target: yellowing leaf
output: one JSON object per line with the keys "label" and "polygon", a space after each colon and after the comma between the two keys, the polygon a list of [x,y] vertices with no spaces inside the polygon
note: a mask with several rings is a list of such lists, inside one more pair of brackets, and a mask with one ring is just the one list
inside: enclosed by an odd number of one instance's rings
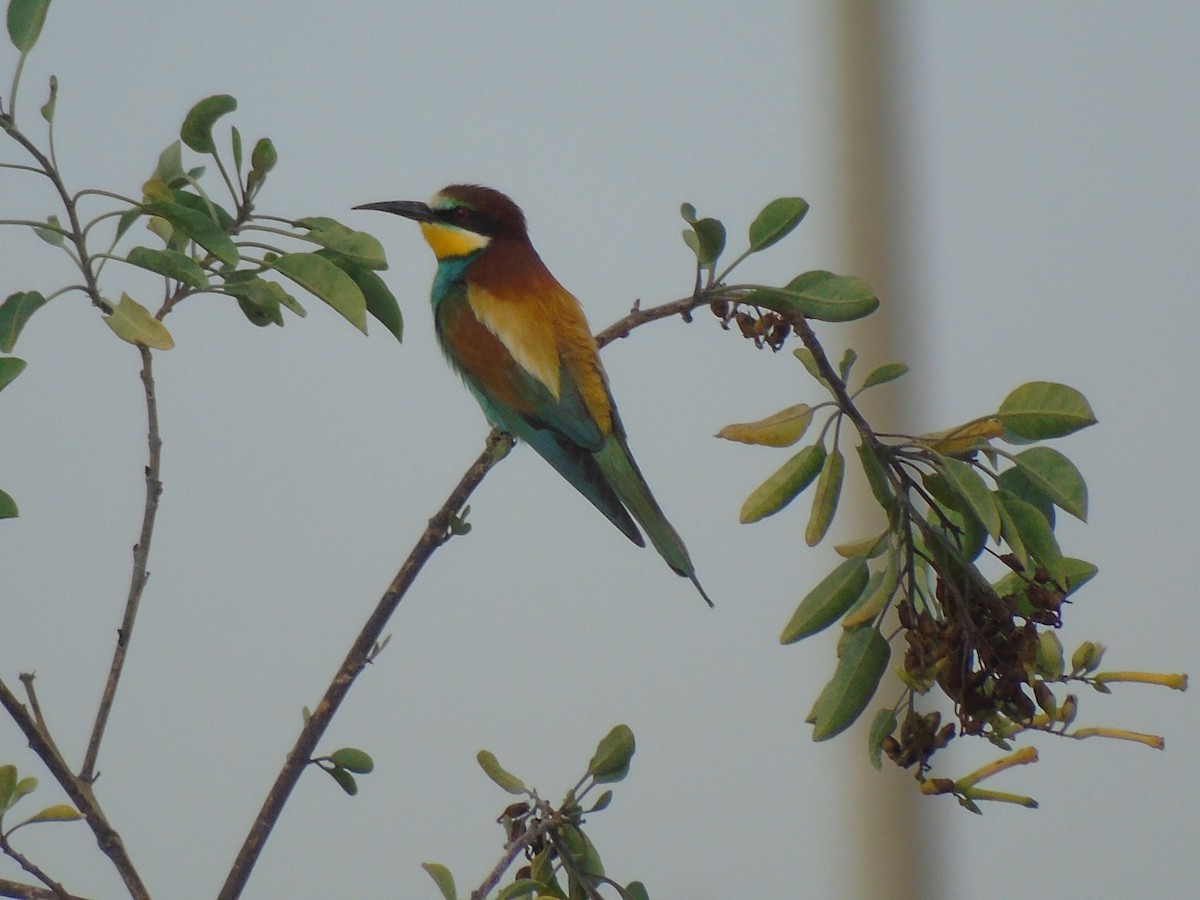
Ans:
{"label": "yellowing leaf", "polygon": [[979,419],[939,432],[922,435],[917,439],[936,452],[945,456],[955,456],[979,449],[991,439],[999,437],[1004,433],[1003,423],[996,416]]}
{"label": "yellowing leaf", "polygon": [[145,308],[124,293],[120,301],[105,321],[118,337],[132,344],[145,346],[153,349],[166,350],[174,348],[174,341],[166,327]]}
{"label": "yellowing leaf", "polygon": [[778,447],[791,446],[801,438],[811,423],[813,416],[813,409],[806,404],[796,404],[765,418],[752,422],[727,425],[716,434],[718,438],[750,444]]}

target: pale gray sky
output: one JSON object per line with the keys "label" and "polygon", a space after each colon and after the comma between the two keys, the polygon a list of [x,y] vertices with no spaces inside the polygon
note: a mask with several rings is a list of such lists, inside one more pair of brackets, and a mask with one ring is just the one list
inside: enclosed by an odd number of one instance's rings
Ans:
{"label": "pale gray sky", "polygon": [[[692,277],[677,210],[683,200],[727,221],[734,246],[759,206],[776,195],[802,194],[814,209],[793,237],[745,267],[744,277],[778,282],[808,268],[845,269],[845,200],[833,3],[631,5],[162,2],[133,7],[57,0],[22,83],[24,124],[34,130],[46,76],[59,75],[58,153],[69,183],[135,193],[195,99],[227,91],[242,103],[230,120],[248,140],[269,134],[281,154],[259,209],[284,215],[330,214],[381,236],[408,327],[402,347],[377,326],[367,340],[314,300],[307,320],[256,330],[223,298],[192,299],[169,319],[178,347],[158,358],[166,484],[149,585],[97,790],[157,897],[211,898],[300,723],[425,522],[481,447],[486,424],[435,348],[426,298],[434,260],[411,223],[349,210],[366,200],[424,198],[449,181],[476,180],[508,191],[526,210],[535,244],[600,329],[629,308],[686,294]],[[619,720],[634,728],[640,748],[610,810],[594,819],[594,836],[614,878],[644,880],[655,898],[853,897],[863,856],[847,799],[858,782],[908,777],[870,769],[857,736],[814,745],[802,718],[833,667],[831,639],[780,649],[776,638],[802,593],[834,560],[832,549],[804,550],[802,510],[751,527],[736,524],[740,501],[783,457],[711,439],[716,429],[817,395],[790,355],[758,353],[702,315],[692,326],[662,322],[604,353],[634,451],[718,604],[712,612],[651,551],[638,552],[532,454],[521,449],[491,475],[472,501],[473,533],[440,550],[393,621],[391,646],[355,689],[323,746],[361,745],[378,764],[352,799],[315,771],[303,779],[253,878],[247,897],[436,896],[420,861],[449,864],[466,893],[495,861],[503,835],[492,820],[508,800],[474,765],[480,746],[553,798],[573,784],[600,736]],[[1074,3],[1049,6],[911,3],[891,8],[892,97],[902,270],[885,301],[906,306],[909,378],[896,387],[922,396],[910,430],[934,430],[988,411],[1022,380],[1063,380],[1087,393],[1102,424],[1061,443],[1090,481],[1091,524],[1062,526],[1064,546],[1102,568],[1070,610],[1063,642],[1108,641],[1113,668],[1196,669],[1199,620],[1190,571],[1200,487],[1186,456],[1200,440],[1195,418],[1200,149],[1200,10],[1189,4]],[[17,345],[30,369],[0,396],[0,486],[18,498],[23,517],[1,525],[0,672],[37,670],[41,701],[66,753],[78,759],[111,649],[139,515],[144,438],[136,356],[75,296],[39,311]],[[977,819],[945,799],[914,806],[935,847],[928,897],[1006,898],[1028,881],[1044,894],[1188,896],[1200,882],[1193,847],[1200,719],[1192,696],[1128,686],[1109,698],[1085,696],[1080,721],[1164,732],[1167,752],[1101,742],[1037,741],[1042,760],[995,785],[1037,795],[1040,811],[993,808]],[[81,893],[117,897],[120,889],[82,825],[29,829],[21,845]],[[7,230],[0,245],[2,292],[60,285],[70,275],[36,237]],[[38,217],[53,210],[44,184],[3,173],[3,215]],[[43,779],[37,799],[59,799],[13,726],[0,723],[0,756]],[[945,774],[962,774],[995,752],[968,746],[945,759]],[[112,268],[109,289],[152,292],[155,280]]]}

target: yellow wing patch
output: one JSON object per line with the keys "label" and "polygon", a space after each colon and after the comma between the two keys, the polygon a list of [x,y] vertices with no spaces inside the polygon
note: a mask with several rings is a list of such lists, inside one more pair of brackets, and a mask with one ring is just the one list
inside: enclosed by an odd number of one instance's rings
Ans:
{"label": "yellow wing patch", "polygon": [[437,223],[421,222],[420,226],[424,237],[438,260],[466,256],[487,246],[490,241],[490,237],[452,226]]}
{"label": "yellow wing patch", "polygon": [[475,316],[505,347],[519,365],[542,383],[557,400],[560,396],[561,363],[552,320],[548,310],[538,307],[542,305],[532,298],[524,300],[505,300],[473,284],[468,291],[468,302]]}

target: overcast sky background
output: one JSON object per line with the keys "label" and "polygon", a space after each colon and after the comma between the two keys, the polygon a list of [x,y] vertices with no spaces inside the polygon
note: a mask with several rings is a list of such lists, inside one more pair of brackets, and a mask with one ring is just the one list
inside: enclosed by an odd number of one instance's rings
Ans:
{"label": "overcast sky background", "polygon": [[[133,6],[57,0],[21,83],[20,123],[39,139],[46,77],[59,76],[57,155],[69,184],[135,195],[195,100],[226,91],[242,104],[225,122],[275,141],[281,159],[258,203],[262,213],[335,216],[384,240],[408,330],[400,346],[379,326],[366,339],[314,299],[308,319],[257,330],[223,297],[191,299],[167,319],[178,346],[156,357],[166,483],[148,590],[100,767],[99,795],[156,897],[213,897],[297,730],[412,543],[482,445],[485,420],[436,351],[426,296],[435,263],[412,223],[349,209],[368,200],[426,198],[446,183],[468,180],[503,188],[525,208],[536,247],[600,330],[631,306],[669,301],[691,290],[690,254],[679,239],[681,201],[726,221],[735,252],[754,213],[773,196],[802,194],[813,210],[793,237],[744,267],[743,278],[779,283],[808,268],[848,269],[847,173],[845,169],[835,3],[467,4],[182,2]],[[419,862],[445,862],[466,894],[498,858],[503,834],[492,821],[508,801],[473,762],[481,746],[552,799],[576,782],[600,736],[625,721],[639,739],[631,774],[591,831],[613,878],[644,880],[655,898],[859,897],[869,847],[856,842],[859,786],[910,777],[869,767],[858,735],[814,745],[802,720],[833,667],[833,635],[781,649],[776,637],[804,592],[836,561],[831,548],[803,548],[807,502],[755,527],[736,524],[740,502],[786,455],[712,440],[717,428],[820,396],[790,354],[760,353],[704,315],[645,328],[604,355],[635,453],[718,605],[713,612],[650,551],[638,551],[530,452],[519,450],[490,475],[471,502],[474,531],[438,552],[391,624],[388,651],[361,679],[322,745],[367,748],[378,765],[351,799],[317,771],[304,776],[253,877],[246,897],[437,896]],[[1060,519],[1063,547],[1102,568],[1067,614],[1067,651],[1088,638],[1110,643],[1107,668],[1196,671],[1196,474],[1200,251],[1200,6],[1076,2],[1041,5],[914,3],[887,6],[890,229],[897,243],[893,283],[879,287],[912,374],[894,387],[918,433],[986,414],[1023,380],[1065,381],[1088,395],[1102,424],[1060,443],[1090,482],[1091,524]],[[33,670],[49,724],[70,760],[80,760],[121,612],[141,506],[145,427],[136,356],[76,294],[37,313],[16,348],[30,368],[0,396],[0,484],[22,507],[0,540],[0,675]],[[947,799],[914,801],[928,898],[999,898],[1022,892],[1099,897],[1191,895],[1200,883],[1195,844],[1199,715],[1192,695],[1132,686],[1083,698],[1079,722],[1165,733],[1166,753],[1114,742],[1037,740],[1042,762],[998,778],[993,787],[1035,794],[1040,811],[990,807],[977,819]],[[19,846],[82,895],[122,895],[83,824],[19,831]],[[73,278],[47,245],[15,228],[0,240],[1,292],[55,288]],[[33,176],[0,172],[0,217],[39,218],[56,210],[48,186]],[[0,758],[43,780],[30,810],[61,797],[8,721],[0,723]],[[110,264],[106,290],[155,302],[155,280]],[[991,747],[955,747],[938,774],[961,775],[997,754]],[[819,335],[840,352],[846,330],[822,325]],[[6,44],[0,59],[4,93],[16,54]],[[857,537],[848,521],[834,526],[833,542]]]}

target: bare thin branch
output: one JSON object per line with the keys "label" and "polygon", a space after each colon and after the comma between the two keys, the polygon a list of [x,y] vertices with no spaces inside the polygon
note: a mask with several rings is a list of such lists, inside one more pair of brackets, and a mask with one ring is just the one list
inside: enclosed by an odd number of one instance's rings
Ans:
{"label": "bare thin branch", "polygon": [[150,896],[126,851],[121,837],[108,821],[89,784],[74,774],[58,751],[53,741],[39,728],[35,719],[4,682],[0,679],[0,703],[25,736],[31,749],[43,763],[89,825],[102,852],[110,859],[133,900],[149,900]]}
{"label": "bare thin branch", "polygon": [[140,376],[143,384],[148,424],[148,459],[145,471],[146,494],[141,531],[138,542],[133,549],[133,567],[123,620],[117,634],[116,646],[79,778],[90,785],[96,778],[96,762],[123,668],[138,609],[149,575],[147,568],[153,531],[162,488],[160,476],[162,442],[160,437],[155,386],[152,369],[152,353],[148,348],[139,345],[143,365]]}
{"label": "bare thin branch", "polygon": [[[389,620],[418,574],[435,551],[450,538],[450,522],[493,466],[507,454],[512,445],[512,438],[494,429],[488,436],[486,448],[462,477],[445,502],[434,515],[362,629],[322,698],[303,728],[277,777],[236,858],[219,895],[219,900],[234,900],[241,895],[261,852],[291,793],[316,750],[317,745],[352,685],[369,661],[369,656]],[[697,307],[712,302],[735,299],[738,289],[717,286],[699,294],[644,310],[636,305],[629,314],[597,335],[598,345],[603,346],[644,324],[675,315],[687,316]]]}

